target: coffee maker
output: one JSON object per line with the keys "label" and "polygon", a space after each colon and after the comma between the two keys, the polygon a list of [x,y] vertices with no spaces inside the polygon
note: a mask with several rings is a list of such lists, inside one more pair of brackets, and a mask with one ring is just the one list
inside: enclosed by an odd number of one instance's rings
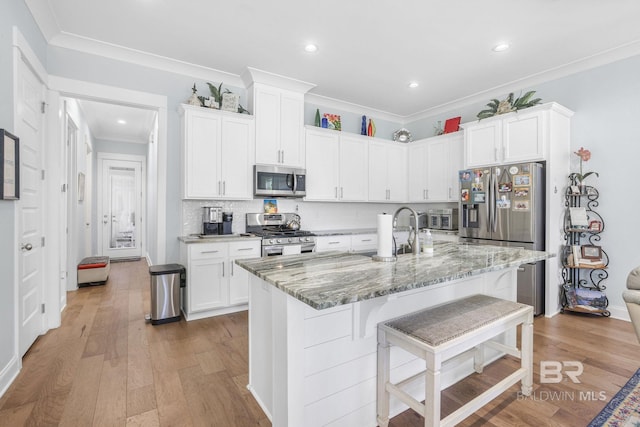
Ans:
{"label": "coffee maker", "polygon": [[217,235],[222,234],[222,225],[223,221],[222,208],[214,206],[210,206],[206,207],[203,207],[203,224],[202,235]]}

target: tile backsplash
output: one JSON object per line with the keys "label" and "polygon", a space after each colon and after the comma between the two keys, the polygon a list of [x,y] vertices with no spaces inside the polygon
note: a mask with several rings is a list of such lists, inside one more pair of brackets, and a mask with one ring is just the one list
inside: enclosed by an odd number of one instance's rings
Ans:
{"label": "tile backsplash", "polygon": [[[393,213],[399,207],[406,204],[360,203],[306,202],[301,199],[278,199],[278,212],[296,212],[301,216],[303,229],[312,231],[350,229],[377,228],[377,213]],[[244,233],[246,213],[255,213],[263,211],[263,199],[240,201],[182,200],[182,235],[200,234],[202,225],[202,208],[206,206],[219,206],[223,208],[223,212],[233,212],[234,219],[232,229],[233,233]],[[448,204],[444,203],[436,205],[432,204],[408,204],[418,211],[425,211],[430,208],[455,207],[455,204]],[[403,212],[403,216],[408,214]]]}

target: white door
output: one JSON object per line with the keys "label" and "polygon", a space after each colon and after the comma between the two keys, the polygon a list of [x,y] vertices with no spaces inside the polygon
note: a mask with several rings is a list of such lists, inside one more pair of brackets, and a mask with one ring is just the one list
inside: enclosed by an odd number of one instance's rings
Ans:
{"label": "white door", "polygon": [[339,196],[341,200],[350,201],[366,201],[368,196],[367,192],[368,186],[368,145],[361,139],[352,138],[340,136],[340,167],[339,171],[340,179],[340,189]]}
{"label": "white door", "polygon": [[99,213],[101,233],[99,237],[102,255],[112,258],[135,258],[141,256],[142,236],[142,201],[144,196],[142,188],[142,161],[104,159],[100,159],[100,198],[101,202]]}
{"label": "white door", "polygon": [[44,115],[41,110],[44,100],[44,86],[28,66],[21,60],[18,65],[17,82],[17,116],[15,133],[20,139],[20,199],[17,205],[17,218],[20,249],[18,260],[18,281],[19,348],[22,357],[43,330],[44,316],[42,311],[43,295],[42,283],[43,259],[42,241],[43,237],[42,161],[41,154],[44,129]]}
{"label": "white door", "polygon": [[93,174],[92,155],[92,150],[89,144],[89,139],[87,135],[85,135],[86,164],[86,170],[84,192],[84,247],[84,258],[93,255],[92,246],[91,208],[92,204],[92,178]]}

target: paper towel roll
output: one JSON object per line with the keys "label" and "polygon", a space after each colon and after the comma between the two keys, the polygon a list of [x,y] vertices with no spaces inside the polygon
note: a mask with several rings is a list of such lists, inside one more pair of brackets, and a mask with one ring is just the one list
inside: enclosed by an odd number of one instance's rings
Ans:
{"label": "paper towel roll", "polygon": [[387,214],[378,214],[377,219],[377,227],[378,241],[377,254],[378,256],[387,258],[392,256],[393,248],[393,215]]}

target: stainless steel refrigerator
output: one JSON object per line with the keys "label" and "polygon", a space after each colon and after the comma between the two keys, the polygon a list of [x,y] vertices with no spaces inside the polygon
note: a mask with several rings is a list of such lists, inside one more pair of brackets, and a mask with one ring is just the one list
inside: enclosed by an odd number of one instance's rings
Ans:
{"label": "stainless steel refrigerator", "polygon": [[[543,163],[521,163],[466,170],[459,171],[460,187],[459,232],[461,242],[508,246],[545,251],[545,171]],[[544,261],[522,265],[518,270],[518,302],[533,305],[536,316],[544,311]]]}

